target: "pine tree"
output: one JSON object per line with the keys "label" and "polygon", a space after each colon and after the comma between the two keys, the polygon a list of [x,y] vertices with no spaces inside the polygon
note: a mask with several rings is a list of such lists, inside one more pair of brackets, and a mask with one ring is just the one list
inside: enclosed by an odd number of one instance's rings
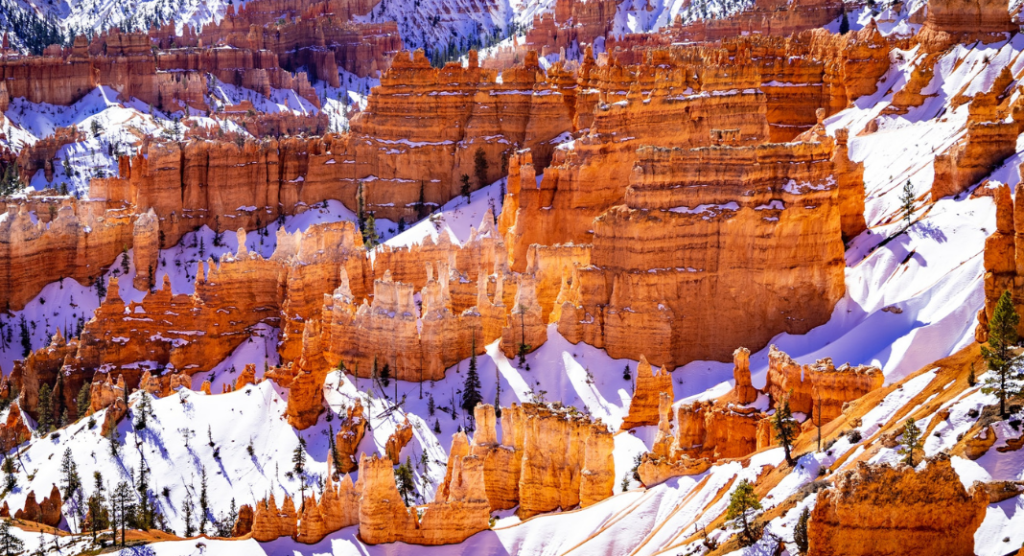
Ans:
{"label": "pine tree", "polygon": [[737,486],[731,495],[729,504],[726,515],[726,520],[736,520],[742,529],[739,535],[740,544],[743,546],[749,546],[756,541],[748,520],[748,512],[753,511],[760,510],[762,506],[759,502],[754,491],[753,486],[745,478]]}
{"label": "pine tree", "polygon": [[24,543],[16,536],[11,533],[10,519],[0,520],[0,553],[3,556],[14,556],[20,554],[24,551]]}
{"label": "pine tree", "polygon": [[120,454],[120,439],[117,430],[116,426],[111,426],[110,432],[107,436],[110,452],[112,457],[118,458]]}
{"label": "pine tree", "polygon": [[30,353],[32,348],[28,325],[24,316],[24,314],[22,314],[19,319],[19,328],[20,342],[22,346],[22,358],[27,358]]}
{"label": "pine tree", "polygon": [[336,445],[336,440],[333,431],[333,427],[329,426],[328,436],[330,456],[332,461],[333,473],[341,477],[344,473],[341,462],[342,457]]}
{"label": "pine tree", "polygon": [[292,464],[293,462],[293,472],[300,477],[304,472],[306,461],[306,455],[304,450],[305,444],[305,440],[300,437],[299,439],[299,443],[293,451]]}
{"label": "pine tree", "polygon": [[127,247],[125,246],[122,251],[122,255],[120,261],[120,265],[123,276],[129,274],[130,268],[129,257],[127,251]]}
{"label": "pine tree", "polygon": [[462,398],[460,406],[464,411],[473,420],[474,410],[477,405],[483,401],[480,391],[481,385],[477,369],[477,359],[475,351],[475,335],[472,342],[472,353],[464,385],[462,391]]}
{"label": "pine tree", "polygon": [[154,512],[149,499],[149,478],[148,467],[144,459],[140,464],[138,479],[136,483],[136,490],[138,493],[140,502],[139,505],[138,526],[142,529],[149,529],[154,528]]}
{"label": "pine tree", "polygon": [[94,543],[95,542],[98,531],[109,527],[109,514],[106,508],[106,502],[104,494],[104,484],[102,476],[99,471],[94,471],[94,484],[93,493],[90,497],[88,503],[88,527],[92,534]]}
{"label": "pine tree", "polygon": [[418,200],[416,204],[417,217],[420,219],[425,218],[428,213],[426,210],[425,191],[425,185],[423,180],[421,180]]}
{"label": "pine tree", "polygon": [[111,513],[112,523],[116,539],[116,530],[119,526],[121,530],[121,546],[125,547],[126,531],[129,522],[134,518],[136,507],[134,499],[135,494],[130,484],[125,481],[120,481],[111,496]]}
{"label": "pine tree", "polygon": [[898,453],[904,456],[902,462],[914,468],[914,454],[923,448],[923,443],[921,439],[921,432],[913,418],[908,418],[905,423],[901,443],[902,446]]}
{"label": "pine tree", "polygon": [[9,453],[4,458],[2,468],[5,478],[5,492],[11,492],[17,485],[16,467],[13,459]]}
{"label": "pine tree", "polygon": [[191,492],[187,492],[183,507],[185,526],[184,536],[187,538],[193,536],[195,532],[193,520],[195,509]]}
{"label": "pine tree", "polygon": [[51,393],[51,389],[49,385],[44,383],[39,389],[38,396],[38,413],[39,417],[38,424],[38,429],[43,436],[48,433],[52,427],[53,421],[53,407]]}
{"label": "pine tree", "polygon": [[81,479],[78,473],[76,464],[72,455],[71,449],[67,448],[63,455],[61,466],[61,478],[62,496],[64,500],[70,500],[77,492],[81,487]]}
{"label": "pine tree", "polygon": [[791,467],[795,464],[791,454],[792,445],[798,434],[799,429],[799,425],[793,417],[790,409],[788,396],[782,400],[782,402],[776,408],[776,412],[771,418],[771,424],[779,442],[783,446],[786,460]]}
{"label": "pine tree", "polygon": [[412,470],[411,459],[407,456],[407,461],[403,464],[399,465],[395,470],[395,475],[396,485],[401,495],[406,506],[409,506],[409,497],[415,493],[414,475]]}
{"label": "pine tree", "polygon": [[199,501],[201,514],[200,519],[199,534],[205,534],[205,529],[208,522],[209,508],[209,502],[207,488],[207,476],[204,468],[201,468],[201,484],[200,497]]}
{"label": "pine tree", "polygon": [[474,172],[478,183],[478,187],[485,187],[488,183],[488,164],[485,152],[482,147],[478,147],[475,151],[474,156]]}
{"label": "pine tree", "polygon": [[391,370],[389,364],[385,363],[380,371],[379,377],[382,385],[385,389],[390,385],[391,375]]}
{"label": "pine tree", "polygon": [[840,24],[839,29],[839,35],[846,35],[850,30],[850,25],[848,17],[844,10]]}
{"label": "pine tree", "polygon": [[632,379],[630,367],[627,363],[624,368],[623,374],[622,376],[624,381],[631,381]]}
{"label": "pine tree", "polygon": [[436,434],[441,434],[442,430],[438,419],[435,419],[435,423],[433,428],[433,432]]}
{"label": "pine tree", "polygon": [[78,396],[75,401],[75,406],[76,410],[75,415],[76,419],[82,419],[89,410],[89,397],[92,393],[89,382],[82,385],[82,389],[78,391]]}
{"label": "pine tree", "polygon": [[1005,405],[1007,398],[1021,393],[1016,383],[1024,378],[1019,362],[1020,358],[1012,354],[1012,349],[1018,342],[1017,328],[1020,318],[1014,307],[1011,294],[1007,289],[1000,298],[989,322],[987,345],[982,346],[981,351],[990,371],[994,372],[995,376],[986,378],[982,391],[987,394],[993,392],[1000,400],[1000,415],[1005,418],[1007,414]]}
{"label": "pine tree", "polygon": [[807,553],[809,547],[808,532],[808,523],[810,515],[809,509],[805,506],[800,515],[798,521],[794,528],[793,538],[801,556]]}
{"label": "pine tree", "polygon": [[471,198],[470,193],[470,185],[469,176],[466,174],[462,174],[460,180],[460,194],[466,198],[467,204]]}
{"label": "pine tree", "polygon": [[903,214],[903,219],[906,224],[905,229],[909,228],[914,210],[914,206],[915,198],[913,186],[909,178],[904,185],[900,196],[901,210]]}

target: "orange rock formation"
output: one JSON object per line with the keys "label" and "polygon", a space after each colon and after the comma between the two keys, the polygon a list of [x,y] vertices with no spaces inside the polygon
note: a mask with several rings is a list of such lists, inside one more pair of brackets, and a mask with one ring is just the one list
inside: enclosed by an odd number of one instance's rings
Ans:
{"label": "orange rock formation", "polygon": [[809,556],[846,555],[927,554],[974,555],[974,535],[984,518],[989,496],[983,488],[965,490],[946,456],[940,456],[927,462],[925,469],[919,472],[907,466],[870,465],[860,462],[856,469],[843,472],[835,481],[834,486],[819,493],[809,524]]}
{"label": "orange rock formation", "polygon": [[620,430],[626,430],[640,426],[657,425],[659,421],[659,414],[658,405],[661,394],[666,394],[670,399],[674,399],[671,374],[668,369],[662,368],[655,374],[651,366],[643,355],[641,357],[636,369],[636,385],[627,415],[623,421]]}

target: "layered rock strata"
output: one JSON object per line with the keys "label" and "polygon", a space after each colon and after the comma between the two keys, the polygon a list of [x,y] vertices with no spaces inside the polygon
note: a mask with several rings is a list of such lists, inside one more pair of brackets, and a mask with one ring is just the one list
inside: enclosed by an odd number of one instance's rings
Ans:
{"label": "layered rock strata", "polygon": [[815,423],[824,424],[839,416],[842,412],[844,405],[882,387],[885,378],[881,370],[875,367],[846,365],[836,368],[830,358],[822,359],[811,365],[801,365],[773,345],[769,351],[769,367],[764,391],[776,405],[783,399],[788,399],[791,411],[803,413],[814,419]]}
{"label": "layered rock strata", "polygon": [[951,465],[948,456],[940,456],[927,462],[923,470],[917,471],[907,466],[870,465],[860,462],[856,469],[842,472],[832,487],[820,492],[808,526],[809,554],[813,556],[844,555],[932,554],[967,555],[974,554],[974,535],[985,516],[988,496],[984,488],[966,490]]}
{"label": "layered rock strata", "polygon": [[642,352],[652,363],[666,366],[681,365],[697,359],[727,359],[737,344],[760,346],[781,330],[800,334],[829,319],[834,304],[845,293],[843,245],[833,143],[828,142],[769,144],[753,147],[715,147],[695,149],[640,148],[624,206],[615,207],[593,221],[592,266],[579,269],[580,301],[573,307],[563,305],[559,330],[566,338],[606,348],[613,358],[638,358]]}
{"label": "layered rock strata", "polygon": [[[502,410],[502,437],[499,444],[496,432],[496,420],[493,406],[481,404],[475,410],[477,431],[470,445],[463,434],[453,438],[452,454],[469,454],[482,462],[484,482],[491,510],[508,509],[519,505],[518,515],[524,519],[548,511],[590,505],[611,496],[615,481],[612,434],[601,422],[563,408],[553,408],[535,404],[513,405]],[[451,478],[447,477],[438,492],[443,494],[451,488]],[[449,476],[455,472],[449,462]]]}

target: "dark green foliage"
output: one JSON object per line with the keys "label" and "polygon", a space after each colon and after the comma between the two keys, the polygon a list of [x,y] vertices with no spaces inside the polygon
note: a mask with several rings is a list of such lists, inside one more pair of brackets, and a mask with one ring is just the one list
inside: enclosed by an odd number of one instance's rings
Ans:
{"label": "dark green foliage", "polygon": [[921,432],[913,418],[908,418],[905,423],[901,441],[901,448],[898,453],[904,456],[902,462],[912,467],[915,467],[914,454],[923,448],[923,443],[921,439]]}
{"label": "dark green foliage", "polygon": [[1020,318],[1015,309],[1010,291],[1006,290],[1000,298],[989,322],[987,345],[982,345],[981,352],[994,376],[986,379],[982,392],[995,394],[1000,399],[1000,415],[1004,417],[1007,415],[1005,403],[1007,398],[1022,394],[1018,382],[1024,378],[1024,373],[1019,365],[1020,357],[1013,354],[1012,349],[1018,342],[1017,328]]}
{"label": "dark green foliage", "polygon": [[762,509],[751,483],[744,478],[737,486],[731,495],[726,515],[726,520],[736,520],[741,529],[739,539],[741,546],[750,546],[757,540],[751,528],[751,524],[748,518],[748,513]]}
{"label": "dark green foliage", "polygon": [[776,408],[776,412],[771,418],[771,423],[776,436],[780,445],[784,446],[785,457],[790,466],[794,465],[791,452],[792,446],[799,432],[799,425],[792,415],[787,396]]}
{"label": "dark green foliage", "polygon": [[471,193],[469,177],[467,174],[462,174],[460,180],[460,194],[465,198],[468,203],[470,199],[470,191]]}
{"label": "dark green foliage", "polygon": [[803,555],[807,553],[809,545],[808,534],[808,523],[810,515],[809,509],[806,506],[802,511],[795,527],[793,536],[795,545],[797,545],[800,555]]}
{"label": "dark green foliage", "polygon": [[488,164],[485,152],[480,146],[475,150],[474,157],[474,172],[479,187],[483,187],[488,184]]}
{"label": "dark green foliage", "polygon": [[462,398],[460,406],[466,414],[472,416],[476,405],[482,402],[482,396],[480,392],[481,385],[477,367],[477,359],[475,351],[475,336],[472,343],[472,353],[466,378],[462,391]]}
{"label": "dark green foliage", "polygon": [[411,460],[407,456],[407,461],[403,464],[399,465],[395,470],[395,475],[396,485],[403,499],[404,503],[408,506],[410,502],[410,496],[415,493],[415,486]]}

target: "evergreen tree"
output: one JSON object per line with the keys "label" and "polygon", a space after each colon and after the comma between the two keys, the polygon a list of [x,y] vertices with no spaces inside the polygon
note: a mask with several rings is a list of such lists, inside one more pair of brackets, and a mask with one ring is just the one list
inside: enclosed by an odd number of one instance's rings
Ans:
{"label": "evergreen tree", "polygon": [[726,515],[726,520],[735,520],[741,528],[739,538],[741,546],[749,546],[756,541],[748,519],[749,512],[758,510],[762,507],[757,498],[752,485],[745,478],[737,486],[731,495]]}
{"label": "evergreen tree", "polygon": [[81,487],[81,479],[77,470],[77,466],[72,455],[71,449],[67,448],[63,454],[61,466],[61,484],[62,496],[64,500],[70,500]]}
{"label": "evergreen tree", "polygon": [[39,389],[38,396],[38,413],[39,417],[38,424],[38,429],[41,435],[47,434],[52,427],[53,421],[53,406],[51,394],[51,389],[49,385],[44,383]]}
{"label": "evergreen tree", "polygon": [[0,178],[0,196],[6,196],[14,194],[24,188],[24,184],[20,181],[18,166],[16,162],[12,162],[7,167],[2,178]]}
{"label": "evergreen tree", "polygon": [[0,553],[3,556],[14,556],[20,554],[24,551],[24,543],[16,536],[11,533],[10,519],[0,520]]}
{"label": "evergreen tree", "polygon": [[28,325],[24,316],[24,314],[22,314],[19,319],[19,326],[20,342],[22,346],[22,358],[27,358],[30,353],[32,348]]}
{"label": "evergreen tree", "polygon": [[207,488],[207,478],[205,468],[201,468],[201,486],[199,503],[201,512],[200,519],[199,534],[205,534],[205,529],[208,522],[209,506],[209,502]]}
{"label": "evergreen tree", "polygon": [[428,213],[426,210],[425,191],[425,185],[423,180],[421,180],[419,196],[416,206],[417,215],[419,219],[425,218]]}
{"label": "evergreen tree", "polygon": [[433,428],[433,432],[436,434],[441,434],[442,430],[441,429],[440,424],[438,419],[435,419],[435,423]]}
{"label": "evergreen tree", "polygon": [[474,172],[478,183],[478,187],[485,187],[488,183],[488,164],[485,152],[482,147],[478,147],[475,151],[474,156]]}
{"label": "evergreen tree", "polygon": [[15,464],[13,459],[9,453],[4,458],[2,467],[5,478],[5,492],[11,492],[17,485],[17,480]]}
{"label": "evergreen tree", "polygon": [[914,454],[923,448],[923,443],[921,439],[921,432],[913,418],[908,418],[905,423],[901,443],[902,446],[898,453],[904,456],[902,462],[914,468]]}
{"label": "evergreen tree", "polygon": [[472,354],[469,364],[469,368],[462,391],[462,398],[460,406],[464,411],[473,420],[474,410],[477,405],[483,401],[480,391],[481,385],[477,367],[477,359],[475,351],[475,335],[472,342]]}
{"label": "evergreen tree", "polygon": [[391,375],[391,370],[389,364],[385,363],[380,371],[379,377],[382,385],[385,389],[390,385]]}
{"label": "evergreen tree", "polygon": [[1000,297],[988,326],[988,342],[980,350],[994,376],[986,378],[982,392],[995,394],[1000,400],[1000,416],[1006,417],[1006,398],[1021,394],[1020,388],[1017,383],[1024,378],[1019,362],[1020,358],[1013,355],[1012,349],[1018,342],[1017,328],[1020,318],[1015,309],[1010,292],[1006,290]]}
{"label": "evergreen tree", "polygon": [[293,462],[293,472],[301,478],[304,472],[306,461],[306,456],[304,448],[305,446],[305,440],[300,437],[298,445],[296,447],[293,451],[292,464]]}
{"label": "evergreen tree", "polygon": [[109,514],[105,506],[106,502],[104,494],[105,489],[101,473],[98,471],[94,471],[94,486],[93,493],[90,497],[88,503],[87,525],[92,534],[94,543],[95,542],[98,531],[109,527]]}
{"label": "evergreen tree", "polygon": [[155,527],[154,518],[154,510],[149,499],[149,478],[148,467],[144,459],[140,463],[138,479],[136,483],[136,490],[138,493],[140,502],[137,522],[140,529],[151,529]]}
{"label": "evergreen tree", "polygon": [[798,434],[799,430],[799,425],[793,417],[790,409],[788,396],[782,400],[782,402],[776,408],[776,412],[771,418],[771,423],[779,443],[783,446],[787,462],[791,467],[795,463],[791,454],[792,445]]}
{"label": "evergreen tree", "polygon": [[808,530],[808,523],[810,515],[809,509],[805,506],[800,515],[797,524],[795,525],[793,537],[801,556],[807,553],[809,547]]}
{"label": "evergreen tree", "polygon": [[193,536],[195,532],[193,520],[195,509],[191,492],[187,492],[186,498],[183,504],[183,508],[185,527],[184,536],[187,538]]}
{"label": "evergreen tree", "polygon": [[403,464],[399,465],[395,470],[395,475],[396,485],[401,495],[406,506],[408,506],[410,496],[415,493],[414,475],[412,470],[411,459],[407,457],[407,461]]}
{"label": "evergreen tree", "polygon": [[130,484],[125,481],[120,481],[112,493],[110,501],[111,505],[110,514],[116,541],[116,531],[119,527],[121,531],[121,547],[125,546],[127,524],[134,519],[136,508],[135,499],[134,501],[135,494]]}
{"label": "evergreen tree", "polygon": [[913,186],[909,178],[904,185],[900,196],[901,210],[903,214],[903,218],[906,224],[905,228],[909,228],[914,210],[914,204],[915,198]]}
{"label": "evergreen tree", "polygon": [[630,381],[632,380],[631,371],[629,366],[627,362],[624,368],[623,374],[622,376],[624,381]]}
{"label": "evergreen tree", "polygon": [[335,436],[333,432],[333,427],[329,426],[328,437],[329,447],[332,463],[333,473],[341,477],[344,473],[341,462],[342,457],[338,449],[337,449]]}
{"label": "evergreen tree", "polygon": [[466,198],[467,204],[470,199],[470,185],[469,176],[466,174],[462,174],[460,180],[460,194]]}
{"label": "evergreen tree", "polygon": [[839,28],[839,34],[846,35],[850,30],[850,25],[848,17],[844,10],[842,17]]}
{"label": "evergreen tree", "polygon": [[127,275],[130,270],[130,266],[129,257],[127,251],[127,247],[123,247],[122,254],[120,262],[121,271],[123,275]]}
{"label": "evergreen tree", "polygon": [[107,294],[107,290],[105,281],[102,275],[97,277],[94,284],[97,294],[98,299],[101,303],[104,300]]}
{"label": "evergreen tree", "polygon": [[89,412],[89,397],[92,393],[89,382],[82,385],[82,389],[78,391],[78,396],[75,401],[75,406],[77,410],[75,415],[76,419],[80,419],[86,416],[84,415]]}
{"label": "evergreen tree", "polygon": [[111,426],[110,432],[107,436],[110,452],[113,458],[118,458],[120,453],[120,439],[117,430],[116,426]]}

